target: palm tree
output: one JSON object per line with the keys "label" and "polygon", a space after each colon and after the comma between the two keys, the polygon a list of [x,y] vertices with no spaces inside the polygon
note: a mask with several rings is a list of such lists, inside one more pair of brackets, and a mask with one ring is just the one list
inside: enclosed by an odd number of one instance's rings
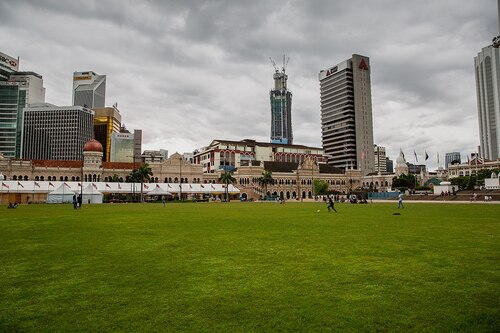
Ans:
{"label": "palm tree", "polygon": [[140,182],[141,184],[141,202],[145,201],[144,200],[143,195],[143,184],[145,180],[150,181],[151,178],[150,178],[153,174],[150,166],[146,163],[143,163],[138,169],[134,169],[131,174],[129,178],[132,182]]}
{"label": "palm tree", "polygon": [[221,174],[220,179],[220,181],[225,184],[225,199],[227,203],[228,201],[228,185],[233,183],[237,180],[232,176],[232,172],[226,170]]}
{"label": "palm tree", "polygon": [[268,184],[272,184],[274,183],[274,179],[272,178],[272,174],[270,171],[264,170],[263,174],[262,172],[262,177],[260,177],[258,181],[259,183],[259,185],[263,185],[265,189],[265,196],[267,196],[267,186]]}

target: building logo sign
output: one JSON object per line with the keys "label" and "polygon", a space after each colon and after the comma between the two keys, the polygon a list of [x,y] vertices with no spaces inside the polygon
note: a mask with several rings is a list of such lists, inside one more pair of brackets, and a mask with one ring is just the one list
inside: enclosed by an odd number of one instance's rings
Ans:
{"label": "building logo sign", "polygon": [[359,65],[359,69],[368,70],[369,68],[364,59],[362,58]]}
{"label": "building logo sign", "polygon": [[330,76],[330,75],[335,73],[336,71],[337,73],[338,68],[336,65],[335,67],[328,69],[326,73],[326,77]]}
{"label": "building logo sign", "polygon": [[6,68],[10,70],[17,71],[18,71],[18,60],[9,56],[5,54],[0,52],[0,67]]}
{"label": "building logo sign", "polygon": [[85,75],[87,76],[74,76],[73,80],[75,81],[86,80],[90,80],[93,78],[89,75]]}

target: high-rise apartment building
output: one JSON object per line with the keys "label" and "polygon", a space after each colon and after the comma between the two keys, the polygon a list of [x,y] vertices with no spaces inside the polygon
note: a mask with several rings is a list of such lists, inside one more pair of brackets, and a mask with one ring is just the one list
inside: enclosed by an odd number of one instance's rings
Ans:
{"label": "high-rise apartment building", "polygon": [[73,105],[79,105],[91,109],[105,107],[106,79],[106,75],[99,75],[92,71],[87,71],[85,72],[73,72],[73,98]]}
{"label": "high-rise apartment building", "polygon": [[23,110],[28,104],[37,103],[43,103],[45,100],[45,90],[42,76],[33,72],[18,72],[18,60],[0,52],[0,153],[7,157],[20,157],[22,128],[22,122]]}
{"label": "high-rise apartment building", "polygon": [[[493,39],[492,45],[483,48],[474,59],[478,114],[480,141],[480,155],[484,158],[492,160],[500,158],[500,48],[500,35]],[[498,8],[500,13],[500,1],[498,1]]]}
{"label": "high-rise apartment building", "polygon": [[378,173],[387,172],[387,164],[386,151],[385,147],[374,145],[374,168],[373,172]]}
{"label": "high-rise apartment building", "polygon": [[103,161],[107,162],[112,160],[110,159],[111,143],[111,133],[120,133],[121,123],[121,115],[118,110],[116,106],[111,107],[97,108],[92,109],[94,112],[94,138],[102,144],[103,148]]}
{"label": "high-rise apartment building", "polygon": [[79,106],[57,106],[47,103],[29,106],[24,109],[23,118],[23,129],[21,157],[25,159],[40,160],[82,160],[83,156],[83,148],[86,142],[93,138],[93,120],[94,114],[92,110]]}
{"label": "high-rise apartment building", "polygon": [[371,95],[370,63],[368,57],[354,54],[351,58],[325,70],[319,72],[321,108],[322,143],[330,165],[341,168],[353,168],[360,169],[362,174],[365,175],[374,170],[373,129]]}
{"label": "high-rise apartment building", "polygon": [[474,58],[475,66],[478,115],[480,139],[481,156],[487,159],[496,159],[500,157],[500,49],[491,45],[482,49],[478,56]]}
{"label": "high-rise apartment building", "polygon": [[448,168],[449,165],[457,163],[457,164],[461,164],[461,157],[460,152],[453,152],[449,153],[446,153],[445,156],[445,169],[449,169]]}
{"label": "high-rise apartment building", "polygon": [[280,72],[275,65],[275,72],[273,76],[274,80],[274,88],[270,92],[271,114],[271,143],[284,144],[293,144],[292,120],[291,115],[292,93],[287,88],[287,82],[288,76],[285,72],[286,66],[285,60],[284,60],[282,69]]}

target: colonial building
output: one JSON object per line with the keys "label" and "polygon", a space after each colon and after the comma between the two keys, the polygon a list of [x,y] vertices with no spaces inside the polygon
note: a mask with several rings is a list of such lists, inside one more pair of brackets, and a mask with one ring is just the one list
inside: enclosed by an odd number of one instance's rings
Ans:
{"label": "colonial building", "polygon": [[[326,182],[329,186],[328,190],[334,192],[347,194],[351,191],[360,189],[360,170],[348,170],[345,172],[339,168],[333,167],[325,163],[317,163],[312,156],[300,162],[287,162],[265,161],[240,167],[233,173],[236,180],[236,185],[240,190],[240,195],[244,198],[251,198],[256,199],[264,195],[297,200],[311,198],[315,195],[314,190],[314,180],[320,180]],[[259,184],[259,179],[264,171],[271,171],[274,182],[267,186],[267,193],[264,187]]]}
{"label": "colonial building", "polygon": [[202,166],[204,173],[216,173],[220,170],[226,170],[231,171],[242,166],[247,166],[256,161],[261,162],[275,161],[280,162],[291,162],[298,163],[303,162],[306,158],[310,157],[319,162],[327,161],[324,155],[324,149],[299,145],[267,143],[268,142],[258,142],[254,140],[246,139],[241,141],[221,140],[213,140],[209,146],[200,149],[196,151],[193,157],[194,163]]}
{"label": "colonial building", "polygon": [[448,172],[448,178],[454,178],[462,176],[468,176],[475,175],[479,170],[488,169],[492,170],[496,169],[500,169],[500,158],[496,160],[492,161],[482,159],[482,158],[475,157],[466,163],[449,165],[447,170]]}

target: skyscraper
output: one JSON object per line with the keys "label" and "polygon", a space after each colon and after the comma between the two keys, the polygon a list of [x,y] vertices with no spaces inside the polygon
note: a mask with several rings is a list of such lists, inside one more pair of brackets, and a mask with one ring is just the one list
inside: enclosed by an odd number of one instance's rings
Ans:
{"label": "skyscraper", "polygon": [[292,93],[287,88],[287,81],[288,77],[285,73],[286,68],[285,57],[283,59],[283,66],[281,71],[278,70],[273,60],[271,60],[275,69],[275,72],[273,76],[274,80],[274,88],[270,92],[271,114],[271,143],[286,144],[293,144],[293,138],[291,114]]}
{"label": "skyscraper", "polygon": [[105,107],[106,79],[106,75],[99,75],[92,71],[87,71],[85,72],[73,72],[73,105],[80,105],[91,109],[96,108]]}
{"label": "skyscraper", "polygon": [[45,91],[42,76],[33,72],[18,72],[18,60],[0,52],[0,149],[0,153],[7,157],[20,157],[22,128],[22,122],[23,110],[29,104],[45,102]]}
{"label": "skyscraper", "polygon": [[351,58],[325,70],[319,72],[321,108],[322,143],[330,165],[341,168],[357,168],[365,175],[370,172],[376,172],[374,165],[373,125],[372,118],[370,68],[369,57],[354,54]]}
{"label": "skyscraper", "polygon": [[[493,44],[482,49],[474,59],[476,84],[478,114],[480,141],[480,154],[483,158],[490,159],[495,159],[500,158],[500,48],[500,35],[493,39]],[[500,1],[498,1],[498,8],[500,12]]]}
{"label": "skyscraper", "polygon": [[93,111],[81,106],[64,106],[60,107],[47,103],[30,106],[24,109],[23,120],[23,136],[21,157],[26,159],[43,160],[82,160],[83,156],[83,148],[86,142],[93,138]]}

